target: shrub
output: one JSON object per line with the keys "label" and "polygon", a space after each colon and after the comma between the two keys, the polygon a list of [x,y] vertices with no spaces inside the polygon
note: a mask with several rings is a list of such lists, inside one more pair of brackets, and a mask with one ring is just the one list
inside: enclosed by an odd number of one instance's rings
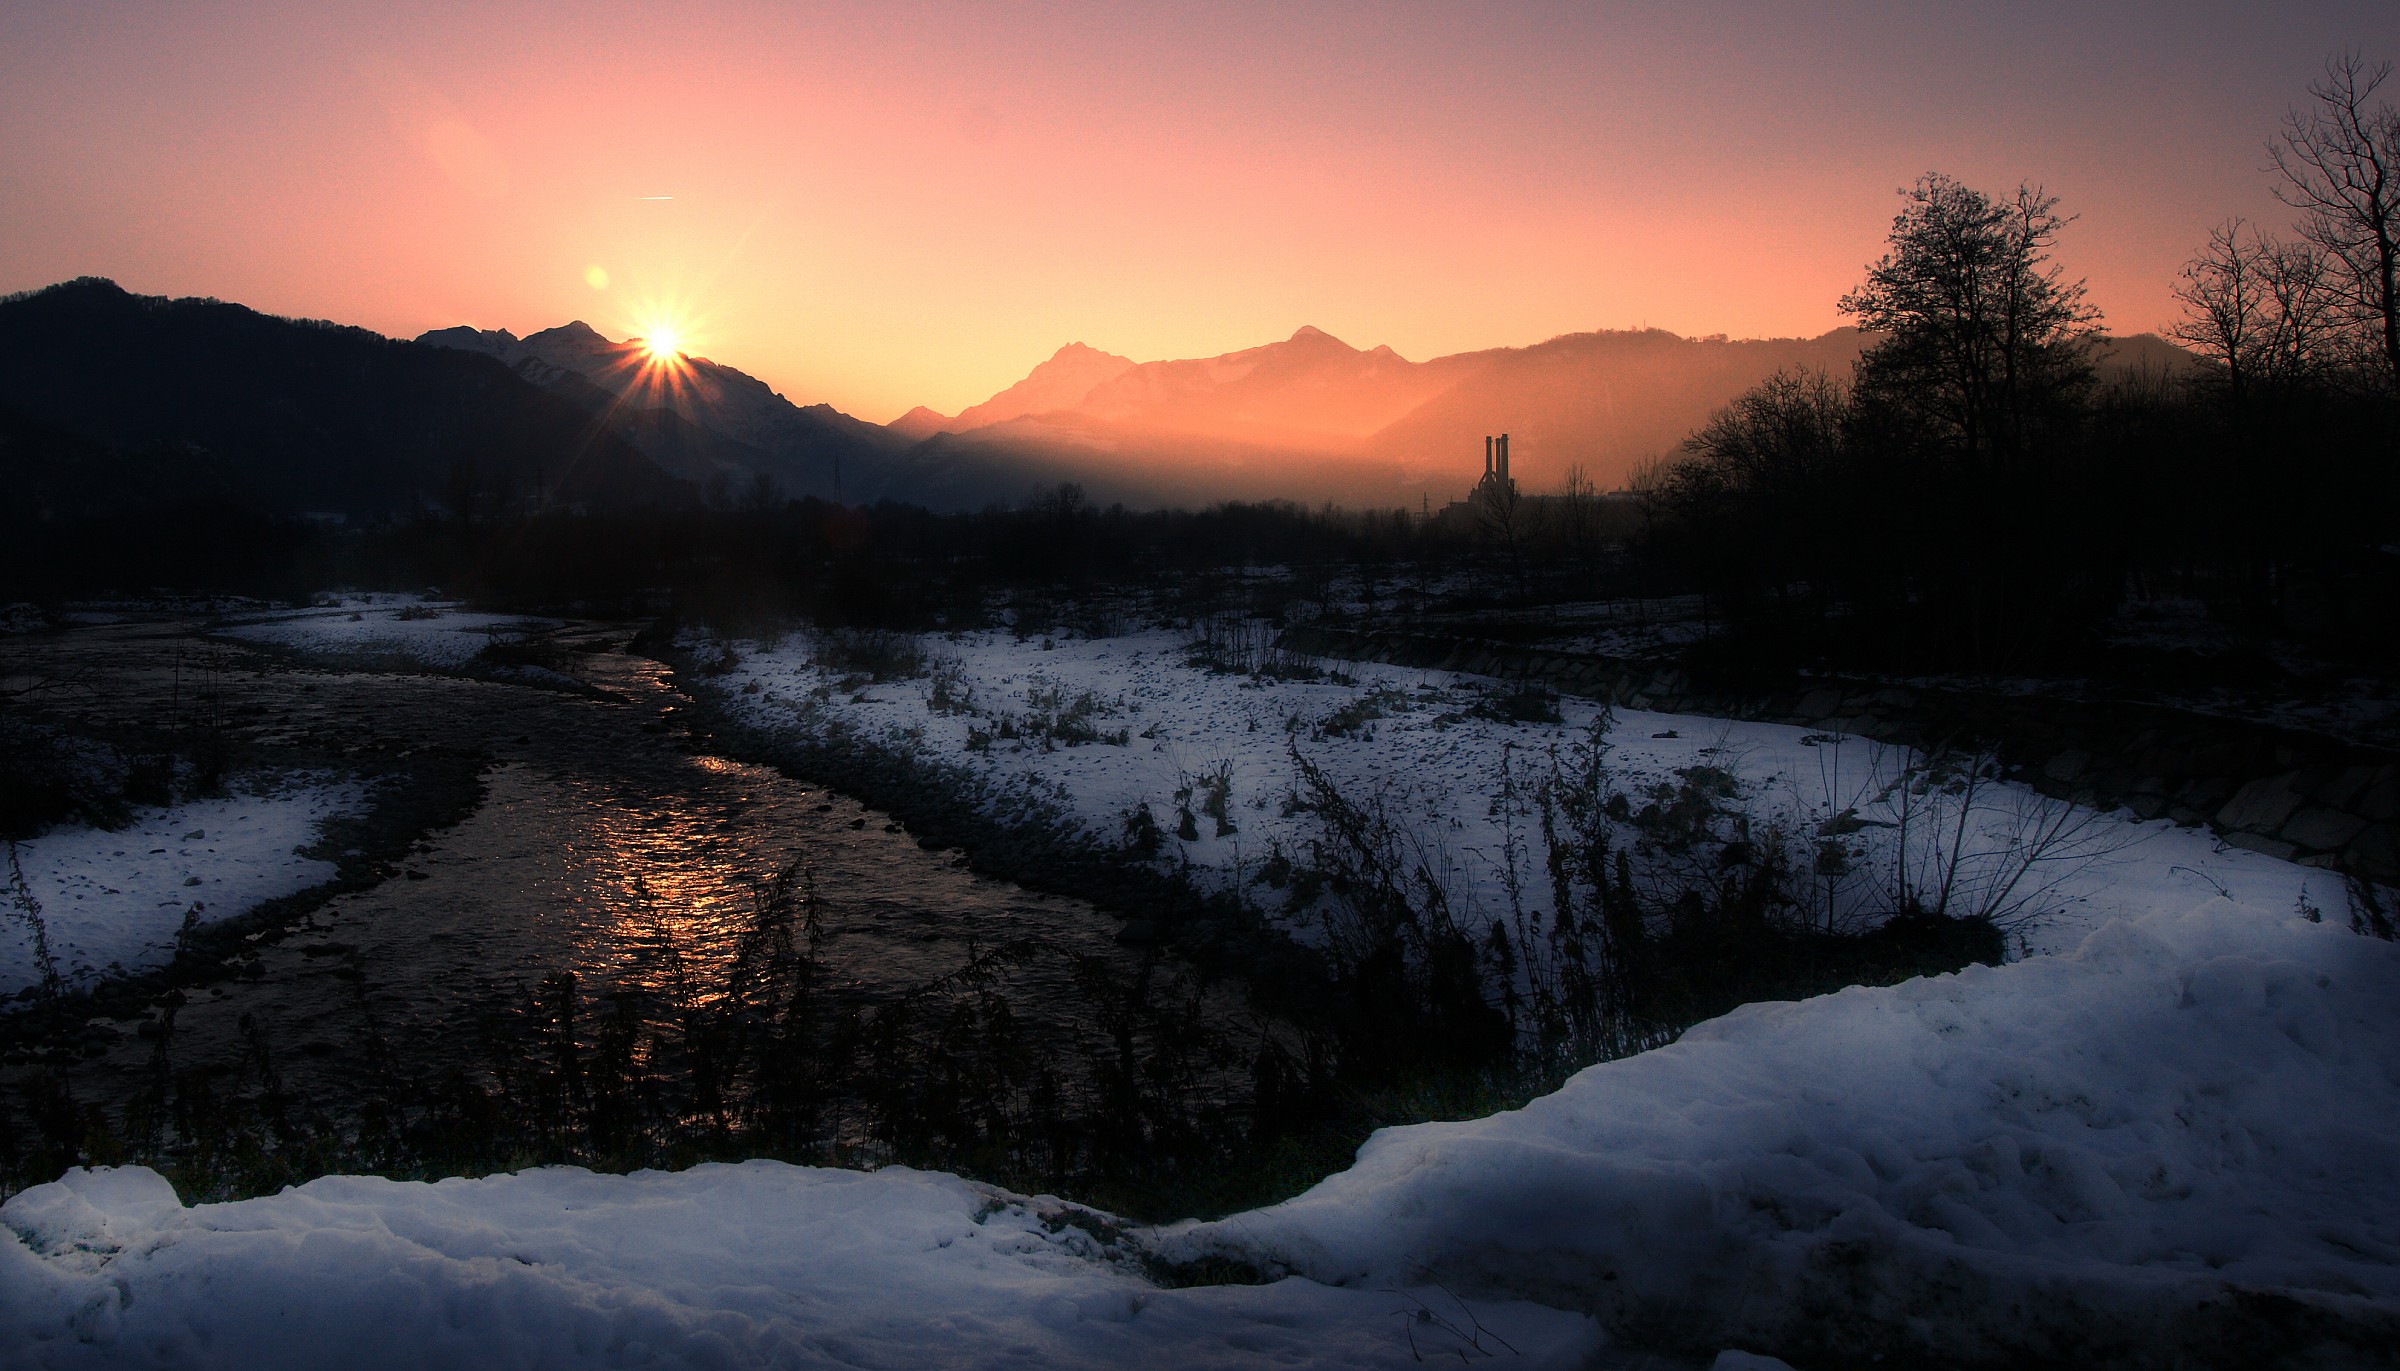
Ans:
{"label": "shrub", "polygon": [[835,630],[819,635],[812,654],[819,665],[831,670],[863,674],[876,683],[920,677],[927,673],[929,657],[917,635],[885,630]]}
{"label": "shrub", "polygon": [[1561,720],[1558,692],[1533,681],[1519,681],[1499,690],[1486,691],[1471,711],[1477,716],[1508,723],[1555,723]]}

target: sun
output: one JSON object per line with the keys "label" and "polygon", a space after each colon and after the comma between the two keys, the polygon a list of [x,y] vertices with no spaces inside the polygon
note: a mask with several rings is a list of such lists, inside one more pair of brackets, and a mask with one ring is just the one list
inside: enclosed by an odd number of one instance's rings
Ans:
{"label": "sun", "polygon": [[665,364],[677,361],[683,350],[683,338],[680,330],[672,324],[662,322],[651,326],[642,342],[652,364]]}
{"label": "sun", "polygon": [[690,300],[672,293],[650,295],[624,302],[630,307],[620,319],[629,350],[621,355],[650,382],[680,386],[693,370],[693,350],[708,344],[708,315],[695,310]]}

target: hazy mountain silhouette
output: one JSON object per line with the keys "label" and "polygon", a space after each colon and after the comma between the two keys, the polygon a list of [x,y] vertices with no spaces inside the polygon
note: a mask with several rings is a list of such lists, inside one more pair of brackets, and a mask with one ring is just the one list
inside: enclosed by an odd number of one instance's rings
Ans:
{"label": "hazy mountain silhouette", "polygon": [[984,402],[943,423],[940,431],[963,432],[1027,416],[1074,408],[1100,386],[1136,367],[1134,361],[1075,342],[1065,345],[1025,377]]}
{"label": "hazy mountain silhouette", "polygon": [[[419,342],[493,356],[528,380],[589,405],[593,386],[619,413],[657,411],[683,421],[680,425],[652,419],[633,421],[643,432],[625,435],[671,470],[709,486],[721,482],[743,490],[763,476],[779,495],[859,498],[887,493],[890,481],[882,460],[913,440],[824,405],[797,406],[753,376],[707,359],[686,356],[673,366],[657,365],[642,343],[612,341],[580,320],[519,338],[506,331],[453,327],[420,334]],[[686,425],[725,441],[712,443]]]}
{"label": "hazy mountain silhouette", "polygon": [[943,431],[953,422],[950,418],[920,404],[885,426],[889,430],[915,442]]}
{"label": "hazy mountain silhouette", "polygon": [[[916,456],[961,472],[978,468],[1063,472],[1131,503],[1278,496],[1369,503],[1450,499],[1480,475],[1483,436],[1510,433],[1514,474],[1531,491],[1555,490],[1575,465],[1603,490],[1622,486],[1644,465],[1675,450],[1712,412],[1781,369],[1802,368],[1845,376],[1869,339],[1850,327],[1816,337],[1754,340],[1692,339],[1659,330],[1579,332],[1537,344],[1409,361],[1385,346],[1361,351],[1310,326],[1284,341],[1207,358],[1122,365],[1072,401],[1063,399],[1082,374],[1059,363],[1078,352],[1116,364],[1124,360],[1074,344],[994,399],[964,412]],[[2102,367],[2167,373],[2191,365],[2189,355],[2150,334],[2108,342]]]}
{"label": "hazy mountain silhouette", "polygon": [[1602,489],[1621,487],[1643,464],[1673,450],[1714,411],[1779,370],[1798,367],[1845,376],[1866,341],[1856,329],[1841,329],[1815,338],[1758,340],[1690,339],[1660,330],[1606,331],[1566,335],[1527,347],[1499,349],[1438,359],[1456,378],[1431,399],[1366,438],[1363,449],[1418,475],[1439,471],[1478,472],[1483,434],[1510,433],[1513,475],[1527,490],[1554,490],[1576,464]]}
{"label": "hazy mountain silhouette", "polygon": [[2103,339],[2096,360],[2103,377],[2180,378],[2200,366],[2200,358],[2186,349],[2152,332]]}
{"label": "hazy mountain silhouette", "polygon": [[601,505],[689,503],[693,490],[622,439],[596,426],[584,408],[530,384],[488,358],[393,340],[362,329],[275,317],[216,300],[134,296],[105,280],[87,278],[0,301],[0,405],[119,452],[182,454],[173,460],[212,464],[217,488],[243,491],[263,509],[281,513],[330,512],[371,518],[434,503],[552,500]]}
{"label": "hazy mountain silhouette", "polygon": [[1190,436],[1338,449],[1398,419],[1443,389],[1450,379],[1444,368],[1410,363],[1385,346],[1362,352],[1315,328],[1305,326],[1284,341],[1204,359],[1147,363],[1130,369],[1087,394],[1075,408],[1081,414],[1128,427]]}
{"label": "hazy mountain silhouette", "polygon": [[1070,403],[974,428],[965,424],[982,406],[960,415],[954,441],[1027,462],[1039,455],[1086,470],[1094,479],[1134,491],[1172,487],[1210,492],[1212,498],[1267,495],[1373,503],[1448,500],[1479,476],[1483,434],[1511,432],[1521,481],[1534,490],[1555,485],[1570,463],[1580,462],[1602,487],[1619,485],[1636,466],[1675,446],[1714,409],[1783,366],[1847,367],[1860,347],[1854,330],[1815,339],[1740,343],[1688,340],[1658,331],[1572,335],[1527,348],[1489,350],[1412,363],[1387,347],[1360,350],[1310,326],[1280,342],[1211,357],[1129,365]]}

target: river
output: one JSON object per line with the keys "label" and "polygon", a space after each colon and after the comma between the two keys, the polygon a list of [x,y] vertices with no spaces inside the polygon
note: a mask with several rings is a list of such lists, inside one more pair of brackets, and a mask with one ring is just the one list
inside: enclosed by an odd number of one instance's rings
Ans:
{"label": "river", "polygon": [[[813,887],[831,991],[862,1005],[889,1001],[958,971],[976,951],[1016,945],[1032,954],[1004,969],[1001,988],[1016,1016],[1062,1045],[1082,1032],[1075,964],[1090,958],[1130,977],[1141,955],[1117,945],[1118,920],[1084,903],[974,874],[961,853],[928,849],[891,817],[811,782],[714,753],[682,723],[690,708],[667,665],[626,650],[629,626],[572,622],[548,635],[551,658],[581,686],[569,689],[413,671],[357,670],[208,636],[203,621],[179,619],[92,625],[9,644],[10,675],[68,684],[45,695],[54,710],[108,737],[206,737],[237,770],[363,773],[379,807],[344,851],[358,886],[253,930],[231,958],[187,959],[173,974],[186,993],[172,1032],[175,1069],[234,1065],[263,1034],[287,1089],[302,1099],[344,1097],[369,1067],[360,1048],[370,1013],[395,1057],[419,1073],[487,1060],[491,1026],[520,1017],[544,976],[571,970],[587,990],[662,989],[677,974],[705,987],[769,877],[795,862]],[[153,1080],[157,1008],[139,1001],[94,1019],[74,1074],[76,1094],[106,1107]],[[424,827],[427,777],[456,771],[463,803]]]}

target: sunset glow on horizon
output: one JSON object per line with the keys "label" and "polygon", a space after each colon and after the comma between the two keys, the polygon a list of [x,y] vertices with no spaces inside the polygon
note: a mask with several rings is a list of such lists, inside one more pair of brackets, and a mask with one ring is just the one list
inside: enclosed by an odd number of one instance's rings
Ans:
{"label": "sunset glow on horizon", "polygon": [[1600,328],[1662,327],[1691,335],[1811,336],[1844,323],[1833,303],[1877,253],[1901,187],[1932,167],[1995,190],[2039,180],[2076,216],[2058,255],[2121,333],[2157,329],[2173,318],[2173,273],[2228,213],[2278,224],[2262,143],[2332,50],[2400,56],[2400,19],[2370,3],[2215,8],[2203,23],[2167,5],[1925,13],[1912,7],[1368,6],[999,7],[818,5],[245,5],[16,6],[0,21],[0,292],[102,274],[139,293],[208,296],[405,335],[461,323],[528,333],[572,321],[741,368],[789,395],[882,422],[920,403],[951,413],[987,397],[1072,340],[1142,360],[1206,355],[1284,338],[1303,324],[1416,359]]}

